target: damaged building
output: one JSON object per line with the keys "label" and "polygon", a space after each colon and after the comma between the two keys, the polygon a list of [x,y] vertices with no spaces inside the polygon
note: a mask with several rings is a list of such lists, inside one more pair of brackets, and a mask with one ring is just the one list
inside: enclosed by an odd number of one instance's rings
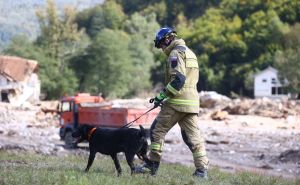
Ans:
{"label": "damaged building", "polygon": [[29,102],[35,104],[39,103],[40,89],[40,81],[38,77],[38,61],[30,60],[18,57],[8,56],[0,56],[0,102],[8,102],[14,105],[19,106],[25,103],[25,102]]}

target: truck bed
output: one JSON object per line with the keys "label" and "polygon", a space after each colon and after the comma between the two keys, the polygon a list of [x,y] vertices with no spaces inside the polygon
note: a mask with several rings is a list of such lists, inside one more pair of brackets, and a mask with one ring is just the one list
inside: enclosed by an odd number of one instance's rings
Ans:
{"label": "truck bed", "polygon": [[[110,127],[119,128],[137,118],[150,109],[134,108],[112,108],[90,107],[85,107],[83,108],[79,108],[78,116],[79,124],[87,124],[94,125],[100,127]],[[134,122],[132,126],[134,127],[139,125],[143,125],[145,128],[149,128],[159,112],[159,108],[153,110],[147,114],[143,116],[135,122]]]}

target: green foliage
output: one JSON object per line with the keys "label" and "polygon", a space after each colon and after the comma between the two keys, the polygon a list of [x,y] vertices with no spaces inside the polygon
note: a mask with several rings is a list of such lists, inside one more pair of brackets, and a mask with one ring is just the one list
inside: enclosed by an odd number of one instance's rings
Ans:
{"label": "green foliage", "polygon": [[23,152],[17,152],[13,153],[1,149],[0,154],[1,161],[0,166],[0,184],[19,185],[28,185],[26,184],[38,185],[42,184],[75,185],[101,184],[110,185],[144,185],[148,184],[155,185],[183,185],[197,185],[195,184],[212,185],[220,184],[227,185],[237,184],[254,185],[295,185],[300,183],[300,180],[289,180],[281,178],[271,177],[243,172],[239,173],[231,174],[223,172],[216,168],[209,169],[208,180],[202,180],[192,176],[193,168],[180,165],[168,164],[162,163],[159,170],[158,174],[154,177],[147,174],[141,175],[142,174],[130,175],[130,170],[125,160],[120,160],[121,166],[123,170],[123,175],[117,177],[116,171],[113,162],[110,157],[98,154],[89,172],[85,174],[84,169],[87,162],[88,155],[82,154],[63,156],[41,155]]}
{"label": "green foliage", "polygon": [[65,12],[64,16],[61,20],[59,17],[53,0],[48,0],[46,10],[45,12],[41,10],[36,12],[39,19],[39,23],[41,31],[41,34],[37,40],[37,44],[41,46],[41,47],[45,47],[47,54],[60,62],[60,67],[63,68],[64,64],[64,60],[68,59],[75,53],[85,48],[87,44],[87,37],[85,34],[83,29],[79,30],[77,28],[77,24],[74,23],[75,19],[76,11],[72,8],[66,8],[64,14]]}
{"label": "green foliage", "polygon": [[[207,11],[205,15],[196,20],[193,26],[193,29],[198,31],[190,34],[187,40],[195,50],[197,54],[201,54],[199,60],[201,70],[200,75],[200,81],[199,85],[200,89],[208,90],[212,89],[222,93],[229,94],[230,89],[234,88],[235,82],[230,80],[240,80],[237,78],[230,78],[236,75],[232,69],[239,65],[243,65],[247,51],[247,46],[240,31],[242,27],[242,21],[238,16],[228,19],[222,15],[222,11],[218,9],[212,8]],[[223,86],[229,87],[228,89]]]}
{"label": "green foliage", "polygon": [[269,1],[269,3],[272,9],[274,9],[277,13],[282,21],[291,24],[293,24],[300,21],[300,1],[296,0],[278,0],[274,1]]}
{"label": "green foliage", "polygon": [[133,63],[130,59],[130,54],[128,53],[128,49],[130,38],[125,32],[107,29],[103,29],[97,36],[93,42],[88,49],[89,56],[87,61],[90,68],[89,72],[86,76],[83,87],[86,91],[96,93],[102,92],[104,96],[108,96],[113,97],[123,96],[127,94],[129,90],[127,87],[133,77],[131,73],[134,69]]}
{"label": "green foliage", "polygon": [[[102,17],[100,17],[100,21],[98,23],[96,20],[94,24],[103,24],[105,28],[114,29],[119,29],[122,25],[122,23],[126,17],[126,16],[123,11],[121,6],[113,1],[106,1],[102,6],[103,10],[103,14]],[[101,18],[104,18],[104,20],[101,20]],[[104,17],[103,16],[104,14]]]}
{"label": "green foliage", "polygon": [[123,11],[121,6],[113,1],[107,1],[102,5],[100,5],[90,9],[85,10],[79,13],[78,14],[76,19],[77,19],[78,24],[80,27],[84,27],[89,35],[89,36],[94,37],[98,34],[101,30],[106,28],[116,30],[121,29],[123,21],[127,18]]}
{"label": "green foliage", "polygon": [[41,82],[41,86],[42,92],[47,92],[49,93],[53,91],[56,87],[56,79],[58,76],[57,70],[54,68],[55,60],[51,59],[51,58],[46,56],[41,48],[35,45],[26,38],[28,37],[22,36],[18,36],[14,38],[13,39],[11,43],[4,51],[5,54],[18,56],[22,57],[39,61],[39,75]]}
{"label": "green foliage", "polygon": [[200,16],[204,14],[204,13],[207,8],[217,6],[222,0],[212,0],[208,1],[204,0],[188,0],[184,1],[178,0],[164,0],[160,1],[156,0],[141,1],[137,0],[115,0],[124,7],[124,12],[130,15],[136,12],[151,13],[155,13],[157,16],[157,21],[162,25],[169,25],[169,26],[177,24],[177,16],[182,14],[189,19],[192,19]]}
{"label": "green foliage", "polygon": [[155,19],[155,15],[143,16],[139,14],[133,14],[123,25],[124,30],[115,30],[106,28],[101,30],[97,35],[92,43],[87,50],[87,55],[80,60],[76,61],[78,67],[81,66],[85,66],[86,74],[80,73],[83,68],[77,68],[78,73],[82,75],[82,79],[81,90],[96,93],[102,92],[104,96],[117,97],[132,96],[143,92],[151,87],[150,80],[150,70],[155,65],[153,52],[151,51],[152,37],[153,34],[159,27]]}
{"label": "green foliage", "polygon": [[[150,71],[155,65],[154,55],[152,51],[152,44],[153,34],[159,27],[154,14],[150,14],[146,16],[142,16],[138,13],[134,14],[124,21],[125,17],[119,5],[112,1],[107,1],[104,5],[78,14],[77,19],[82,26],[87,26],[86,29],[94,39],[93,42],[82,56],[73,59],[73,65],[80,80],[80,90],[96,93],[102,92],[104,96],[115,97],[120,97],[136,95],[143,92],[151,88],[150,77]],[[100,21],[94,21],[96,16],[102,20],[106,19],[105,23]],[[118,15],[120,19],[116,19],[112,15]],[[82,23],[89,21],[86,25]],[[115,24],[119,26],[110,26]],[[122,19],[122,25],[120,22]],[[107,23],[112,22],[113,24]]]}
{"label": "green foliage", "polygon": [[45,94],[47,99],[57,98],[61,96],[63,92],[73,94],[75,90],[74,88],[70,88],[70,86],[76,86],[77,82],[76,78],[74,78],[74,73],[69,69],[65,67],[61,73],[57,68],[57,61],[51,57],[44,53],[44,49],[34,44],[27,39],[27,37],[21,36],[16,36],[12,41],[10,45],[4,50],[4,54],[13,55],[23,57],[29,59],[37,60],[39,63],[39,77],[41,81],[41,92]]}
{"label": "green foliage", "polygon": [[130,94],[137,94],[141,93],[146,90],[151,89],[150,76],[151,75],[150,70],[155,66],[154,55],[151,49],[153,33],[160,27],[155,20],[156,18],[154,14],[147,16],[142,16],[137,13],[132,15],[130,20],[126,21],[124,27],[125,31],[130,35],[131,39],[128,49],[129,49],[130,57],[134,67],[134,69],[131,74],[134,78],[129,83]]}
{"label": "green foliage", "polygon": [[276,66],[279,70],[279,74],[281,78],[281,82],[285,84],[285,78],[288,82],[288,85],[290,92],[294,93],[299,94],[300,90],[300,74],[299,70],[300,64],[300,24],[296,24],[296,25],[292,27],[290,32],[285,35],[284,46],[284,50],[282,51],[278,51],[275,56],[275,64]]}
{"label": "green foliage", "polygon": [[[200,78],[199,89],[204,90],[215,90],[226,95],[230,95],[232,91],[241,95],[251,95],[250,76],[265,67],[274,63],[274,54],[282,48],[281,43],[283,36],[288,30],[288,25],[282,22],[276,11],[271,5],[260,0],[250,1],[223,0],[218,8],[211,8],[207,9],[204,15],[196,19],[192,24],[184,22],[179,24],[190,25],[187,30],[185,26],[179,25],[178,27],[185,27],[184,31],[187,41],[200,57],[199,58],[202,74],[200,72]],[[201,64],[202,60],[201,56],[205,56],[205,62]]]}
{"label": "green foliage", "polygon": [[69,69],[70,65],[69,60],[73,57],[84,50],[88,43],[88,38],[85,34],[84,29],[78,30],[77,25],[73,22],[75,21],[76,13],[74,9],[70,8],[65,8],[63,19],[59,18],[55,5],[53,0],[48,0],[47,3],[46,12],[38,11],[37,13],[41,30],[41,34],[38,38],[36,44],[43,49],[44,53],[55,62],[50,63],[47,65],[53,67],[55,72],[51,71],[47,71],[45,76],[51,76],[53,72],[58,74],[54,75],[53,87],[56,86],[52,90],[47,92],[48,98],[56,98],[66,93],[73,94],[77,87],[77,79],[72,69]]}

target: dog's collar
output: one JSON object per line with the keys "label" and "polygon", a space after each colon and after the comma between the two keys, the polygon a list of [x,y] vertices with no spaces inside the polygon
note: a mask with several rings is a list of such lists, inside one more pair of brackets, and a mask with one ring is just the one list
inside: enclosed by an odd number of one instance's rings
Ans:
{"label": "dog's collar", "polygon": [[98,128],[95,127],[91,129],[88,133],[88,141],[90,141],[90,139],[93,134],[96,130]]}

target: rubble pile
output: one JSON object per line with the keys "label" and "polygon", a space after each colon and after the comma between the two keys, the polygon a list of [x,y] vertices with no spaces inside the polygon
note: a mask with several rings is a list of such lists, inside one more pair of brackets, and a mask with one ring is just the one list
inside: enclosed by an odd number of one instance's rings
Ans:
{"label": "rubble pile", "polygon": [[200,97],[200,107],[208,109],[221,109],[223,107],[227,106],[231,101],[231,99],[223,95],[221,95],[213,91],[202,91],[199,93]]}
{"label": "rubble pile", "polygon": [[59,147],[55,146],[54,141],[59,141],[58,130],[58,118],[56,113],[44,113],[41,108],[41,106],[35,106],[28,104],[21,107],[16,107],[11,105],[7,103],[0,103],[0,150],[8,150],[6,149],[15,150],[20,150],[33,151],[37,153],[51,154],[55,151],[60,150]]}
{"label": "rubble pile", "polygon": [[0,125],[7,125],[22,124],[26,126],[30,125],[32,127],[41,127],[54,126],[58,126],[58,115],[54,112],[50,112],[46,113],[42,110],[42,106],[34,106],[30,104],[28,104],[25,106],[19,107],[13,106],[7,103],[1,103],[0,101]]}
{"label": "rubble pile", "polygon": [[238,99],[231,99],[225,96],[217,94],[216,92],[200,92],[200,103],[203,113],[207,113],[210,114],[212,119],[217,120],[221,120],[226,119],[227,114],[238,115],[255,115],[273,118],[285,118],[290,115],[295,116],[300,115],[300,102],[295,100],[279,99],[271,99],[267,98],[253,99],[242,98]]}
{"label": "rubble pile", "polygon": [[260,99],[237,99],[233,100],[229,103],[230,104],[221,110],[226,111],[230,114],[241,115],[255,115],[274,118],[285,118],[290,115],[291,115],[295,116],[300,114],[300,102],[299,102],[292,100],[282,100],[278,99],[276,100],[272,100],[268,98],[264,98]]}

